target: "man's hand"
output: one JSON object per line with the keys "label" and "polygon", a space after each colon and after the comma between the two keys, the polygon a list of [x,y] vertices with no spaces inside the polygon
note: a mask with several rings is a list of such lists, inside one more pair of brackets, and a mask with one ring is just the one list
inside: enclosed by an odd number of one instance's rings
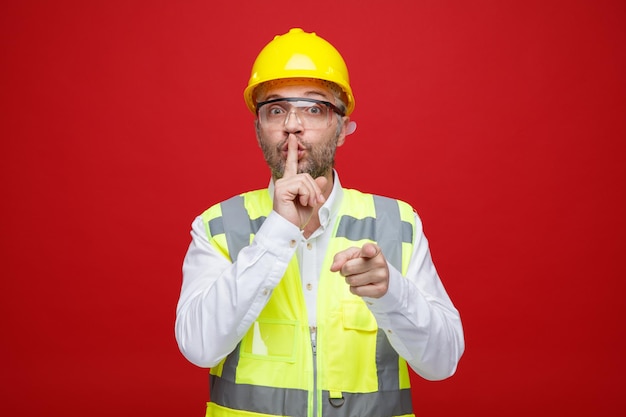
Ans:
{"label": "man's hand", "polygon": [[379,298],[387,293],[389,282],[389,272],[386,260],[380,249],[377,245],[370,243],[366,243],[362,248],[352,247],[340,252],[335,255],[331,269],[332,272],[340,271],[341,275],[345,277],[346,282],[350,287],[350,291],[354,294],[362,297]]}
{"label": "man's hand", "polygon": [[283,177],[275,182],[273,209],[280,215],[302,229],[304,228],[311,218],[316,208],[324,203],[323,189],[326,187],[327,181],[326,177],[321,177],[314,179],[307,173],[298,174],[298,142],[295,135],[290,134],[288,140],[288,148],[285,169]]}

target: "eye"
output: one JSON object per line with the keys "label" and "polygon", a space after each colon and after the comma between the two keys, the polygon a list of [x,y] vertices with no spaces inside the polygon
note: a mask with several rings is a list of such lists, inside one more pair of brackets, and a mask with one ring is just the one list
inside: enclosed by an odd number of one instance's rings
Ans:
{"label": "eye", "polygon": [[267,109],[267,114],[270,116],[276,116],[285,114],[285,109],[279,105],[275,105],[277,104],[273,105]]}
{"label": "eye", "polygon": [[305,108],[304,109],[304,113],[311,116],[321,116],[325,114],[325,108],[324,106],[319,104],[314,104],[316,105],[309,106]]}

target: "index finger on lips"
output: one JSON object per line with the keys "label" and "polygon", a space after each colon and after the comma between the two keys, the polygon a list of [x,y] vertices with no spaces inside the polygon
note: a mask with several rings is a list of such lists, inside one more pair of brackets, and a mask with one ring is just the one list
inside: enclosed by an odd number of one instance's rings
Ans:
{"label": "index finger on lips", "polygon": [[288,143],[286,163],[283,178],[291,177],[297,175],[298,159],[298,145],[297,138],[291,134],[288,139]]}

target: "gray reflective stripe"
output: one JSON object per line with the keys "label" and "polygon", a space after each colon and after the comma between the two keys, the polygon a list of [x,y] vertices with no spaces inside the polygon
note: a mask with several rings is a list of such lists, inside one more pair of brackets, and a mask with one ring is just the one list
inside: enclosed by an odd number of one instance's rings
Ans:
{"label": "gray reflective stripe", "polygon": [[304,390],[268,387],[244,384],[238,384],[211,374],[210,379],[211,392],[210,393],[210,400],[215,403],[224,407],[257,413],[286,416],[301,417],[307,417],[307,408],[308,392]]}
{"label": "gray reflective stripe", "polygon": [[211,235],[214,236],[225,233],[229,252],[232,262],[236,261],[239,251],[250,244],[250,234],[255,234],[261,226],[266,217],[262,217],[255,219],[250,219],[244,204],[244,200],[242,196],[235,196],[221,203],[222,216],[209,221],[209,227]]}
{"label": "gray reflective stripe", "polygon": [[236,347],[233,352],[231,352],[226,358],[222,370],[222,377],[230,381],[235,381],[236,375],[236,371],[239,363],[240,355],[241,341]]}
{"label": "gray reflective stripe", "polygon": [[413,229],[411,224],[401,220],[399,206],[397,201],[390,198],[379,196],[373,196],[376,214],[376,218],[368,217],[361,219],[357,219],[351,216],[345,215],[340,218],[336,236],[345,238],[349,240],[356,241],[364,239],[368,239],[376,242],[380,246],[388,261],[400,271],[402,268],[402,242],[412,243],[413,237]]}
{"label": "gray reflective stripe", "polygon": [[225,233],[222,219],[223,218],[219,217],[213,219],[208,222],[208,226],[210,231],[211,236],[217,236],[217,235]]}
{"label": "gray reflective stripe", "polygon": [[249,227],[245,227],[249,222],[249,217],[244,205],[242,196],[235,196],[221,203],[222,218],[224,230],[227,231],[226,236],[227,243],[232,262],[235,262],[239,251],[244,247],[249,245],[250,241],[250,236]]}
{"label": "gray reflective stripe", "polygon": [[251,231],[251,233],[256,234],[266,218],[267,217],[263,216],[256,219],[250,219]]}
{"label": "gray reflective stripe", "polygon": [[399,389],[399,356],[390,344],[386,335],[381,329],[378,329],[377,336],[376,362],[377,366],[378,386],[379,391],[391,391]]}
{"label": "gray reflective stripe", "polygon": [[357,241],[363,239],[375,240],[375,225],[376,219],[369,217],[358,219],[348,215],[345,215],[341,217],[338,227],[336,236],[345,238],[352,241]]}
{"label": "gray reflective stripe", "polygon": [[402,269],[402,241],[398,238],[398,234],[401,229],[401,220],[399,207],[397,201],[384,197],[374,196],[374,202],[376,213],[376,240],[389,263],[401,271]]}
{"label": "gray reflective stripe", "polygon": [[412,402],[410,389],[404,389],[399,391],[363,393],[343,393],[344,402],[342,406],[338,407],[333,407],[329,399],[328,391],[322,392],[322,415],[325,417],[350,417],[354,416],[365,417],[385,417],[400,416],[409,414],[413,414]]}
{"label": "gray reflective stripe", "polygon": [[[356,415],[364,417],[388,417],[412,414],[413,410],[410,389],[399,390],[399,357],[397,353],[392,347],[383,331],[379,330],[377,334],[377,346],[376,355],[378,386],[378,392],[370,393],[342,393],[343,403],[339,408],[331,405],[328,391],[322,391],[322,407],[324,416],[339,417],[350,417]],[[306,415],[307,393],[302,390],[266,387],[234,383],[239,359],[240,343],[235,350],[228,356],[222,369],[222,378],[210,374],[210,400],[225,407],[253,412],[277,415],[287,415],[296,417]]]}
{"label": "gray reflective stripe", "polygon": [[[211,236],[214,236],[225,233],[222,217],[218,217],[213,219],[208,222],[209,227]],[[250,232],[256,234],[266,218],[264,215],[256,219],[249,219],[251,228]]]}
{"label": "gray reflective stripe", "polygon": [[[245,384],[237,384],[222,377],[211,375],[210,380],[211,391],[210,400],[218,405],[232,409],[279,416],[307,417],[307,408],[308,394],[306,390],[267,387]],[[411,392],[409,388],[401,390],[382,391],[367,393],[342,393],[344,401],[340,407],[335,407],[331,404],[328,391],[322,391],[322,415],[326,417],[388,417],[405,415],[413,413]]]}
{"label": "gray reflective stripe", "polygon": [[401,229],[402,237],[402,242],[405,243],[413,243],[413,227],[411,223],[404,221],[402,221],[402,231]]}

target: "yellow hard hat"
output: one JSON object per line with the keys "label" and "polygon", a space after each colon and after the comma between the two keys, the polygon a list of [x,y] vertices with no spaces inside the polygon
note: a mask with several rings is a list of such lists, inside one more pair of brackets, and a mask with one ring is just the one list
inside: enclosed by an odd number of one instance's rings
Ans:
{"label": "yellow hard hat", "polygon": [[244,92],[244,99],[249,109],[254,113],[256,112],[256,104],[253,96],[255,87],[267,81],[292,78],[307,78],[318,79],[333,82],[342,89],[346,97],[346,116],[354,110],[355,102],[350,85],[347,67],[341,55],[330,43],[313,33],[308,33],[299,28],[293,28],[286,34],[278,35],[261,50],[254,63],[248,85]]}

